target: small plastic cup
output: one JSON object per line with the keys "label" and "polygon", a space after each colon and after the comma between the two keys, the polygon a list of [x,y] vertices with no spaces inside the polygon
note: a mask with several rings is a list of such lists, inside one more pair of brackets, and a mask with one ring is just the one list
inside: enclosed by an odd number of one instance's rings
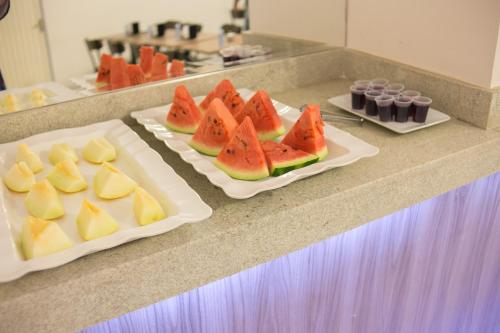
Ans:
{"label": "small plastic cup", "polygon": [[405,86],[401,83],[390,83],[386,85],[385,89],[388,90],[396,90],[400,92],[404,90]]}
{"label": "small plastic cup", "polygon": [[372,79],[370,82],[371,85],[381,85],[386,86],[389,82],[390,81],[384,78],[374,78],[376,79]]}
{"label": "small plastic cup", "polygon": [[396,107],[396,112],[395,121],[398,122],[407,122],[408,120],[410,106],[412,105],[412,98],[405,96],[401,95],[394,99],[394,104]]}
{"label": "small plastic cup", "polygon": [[[391,90],[387,89],[387,85],[386,88],[384,90],[384,94],[386,95],[393,96],[395,100],[400,94],[400,91],[398,90]],[[394,103],[391,107],[392,117],[395,117],[396,115],[396,106]]]}
{"label": "small plastic cup", "polygon": [[415,113],[413,121],[416,122],[421,123],[425,123],[427,116],[429,107],[432,102],[432,99],[428,97],[422,96],[418,96],[413,99],[413,103],[415,106]]}
{"label": "small plastic cup", "polygon": [[369,86],[371,81],[369,80],[362,79],[354,81],[354,85],[359,86],[357,85],[362,85]]}
{"label": "small plastic cup", "polygon": [[356,110],[360,110],[364,108],[365,102],[365,97],[364,93],[368,90],[368,86],[364,85],[354,85],[350,87],[352,104],[352,109]]}
{"label": "small plastic cup", "polygon": [[372,116],[377,116],[378,114],[378,110],[376,102],[375,103],[375,98],[382,95],[382,92],[377,90],[370,90],[365,92],[365,111],[367,115]]}
{"label": "small plastic cup", "polygon": [[[414,90],[404,90],[401,94],[402,96],[406,96],[412,98],[412,99],[421,95],[422,94],[418,91]],[[411,117],[413,118],[415,114],[415,106],[412,102],[412,104],[410,107],[409,113],[409,117]]]}
{"label": "small plastic cup", "polygon": [[375,98],[375,101],[377,105],[380,120],[383,122],[388,122],[392,120],[392,113],[391,108],[393,104],[394,100],[394,96],[385,95],[385,94]]}

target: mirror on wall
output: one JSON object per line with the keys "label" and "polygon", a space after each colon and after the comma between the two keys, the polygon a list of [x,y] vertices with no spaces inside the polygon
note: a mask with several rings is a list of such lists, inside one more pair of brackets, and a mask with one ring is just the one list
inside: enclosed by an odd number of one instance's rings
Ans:
{"label": "mirror on wall", "polygon": [[302,41],[260,33],[252,33],[250,29],[249,0],[193,0],[179,1],[155,0],[136,1],[132,0],[0,0],[0,65],[0,114],[15,112],[143,84],[203,73],[266,60],[315,47],[320,43]]}

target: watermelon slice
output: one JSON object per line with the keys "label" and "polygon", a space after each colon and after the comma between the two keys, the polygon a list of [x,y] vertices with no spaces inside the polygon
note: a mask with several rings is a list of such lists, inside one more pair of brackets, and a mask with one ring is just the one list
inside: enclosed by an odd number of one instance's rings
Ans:
{"label": "watermelon slice", "polygon": [[130,64],[127,66],[128,72],[128,74],[131,85],[137,85],[142,84],[146,82],[145,76],[140,65],[134,64]]}
{"label": "watermelon slice", "polygon": [[324,123],[321,117],[320,110],[320,106],[316,104],[312,104],[307,106],[300,117],[281,142],[296,149],[299,149],[319,157],[319,161],[325,158],[328,153],[326,142],[324,136]]}
{"label": "watermelon slice", "polygon": [[239,112],[235,117],[239,124],[246,116],[250,117],[254,125],[260,140],[270,140],[282,135],[285,131],[280,118],[269,97],[266,92],[259,90],[254,95],[245,105],[241,112]]}
{"label": "watermelon slice", "polygon": [[168,56],[164,54],[160,53],[156,53],[153,58],[153,60],[151,72],[151,80],[154,81],[164,80],[168,78],[167,72]]}
{"label": "watermelon slice", "polygon": [[204,154],[212,156],[216,156],[221,150],[231,137],[238,125],[235,119],[220,99],[217,98],[212,101],[199,126],[192,138],[190,144],[194,149]]}
{"label": "watermelon slice", "polygon": [[149,46],[142,46],[139,51],[140,55],[140,66],[142,69],[145,75],[145,77],[149,79],[151,76],[152,65],[153,65],[154,48]]}
{"label": "watermelon slice", "polygon": [[171,64],[170,73],[172,77],[177,77],[185,75],[184,62],[176,59],[174,59]]}
{"label": "watermelon slice", "polygon": [[220,98],[231,112],[233,116],[238,114],[243,109],[244,105],[244,101],[229,80],[223,80],[217,85],[213,91],[208,94],[200,104],[200,108],[205,111],[209,105],[214,98]]}
{"label": "watermelon slice", "polygon": [[118,89],[130,86],[130,82],[128,74],[127,65],[126,61],[121,57],[115,57],[111,59],[110,74],[110,83],[111,89]]}
{"label": "watermelon slice", "polygon": [[175,88],[175,93],[172,105],[166,119],[166,126],[175,131],[185,133],[194,133],[200,124],[202,117],[201,113],[188,90],[184,85],[180,85]]}
{"label": "watermelon slice", "polygon": [[110,73],[112,56],[109,54],[103,53],[101,56],[100,60],[100,64],[97,77],[96,80],[96,87],[99,89],[109,85],[110,83]]}
{"label": "watermelon slice", "polygon": [[301,168],[314,163],[319,160],[318,156],[310,154],[301,150],[295,149],[287,145],[273,141],[265,141],[261,143],[265,155],[269,170],[272,176],[278,176],[293,170]]}
{"label": "watermelon slice", "polygon": [[269,171],[267,165],[265,156],[260,143],[257,137],[257,134],[252,121],[249,117],[246,117],[235,131],[234,134],[218,155],[214,162],[217,167],[224,171],[230,176],[237,179],[246,180],[258,180],[269,176]]}

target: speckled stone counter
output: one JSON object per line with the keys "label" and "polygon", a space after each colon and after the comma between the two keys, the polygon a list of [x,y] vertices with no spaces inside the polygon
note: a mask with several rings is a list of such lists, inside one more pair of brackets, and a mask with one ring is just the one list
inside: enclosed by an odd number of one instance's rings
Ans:
{"label": "speckled stone counter", "polygon": [[[187,181],[214,210],[213,217],[199,224],[187,225],[165,234],[132,242],[113,249],[86,256],[61,267],[28,275],[16,281],[0,285],[0,332],[63,332],[74,331],[175,295],[307,246],[351,229],[393,212],[500,170],[500,132],[496,129],[484,130],[455,119],[441,125],[406,135],[397,135],[370,123],[362,127],[352,123],[334,123],[339,127],[380,148],[379,155],[293,183],[286,187],[263,193],[246,200],[232,200],[147,132],[128,118],[127,123]],[[273,98],[296,107],[308,102],[319,102],[325,111],[342,112],[326,103],[326,98],[347,92],[350,81],[343,79],[333,79],[327,76],[323,81],[295,87],[277,85],[272,91]]]}

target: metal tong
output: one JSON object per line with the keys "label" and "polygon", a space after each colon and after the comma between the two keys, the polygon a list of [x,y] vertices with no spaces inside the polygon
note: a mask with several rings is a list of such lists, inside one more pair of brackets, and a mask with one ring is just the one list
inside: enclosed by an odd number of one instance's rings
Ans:
{"label": "metal tong", "polygon": [[[346,121],[355,122],[359,124],[361,126],[363,125],[365,120],[362,118],[346,116],[336,115],[329,113],[321,112],[321,115],[324,121]],[[300,112],[304,112],[303,111],[307,105],[306,103],[299,108]]]}

